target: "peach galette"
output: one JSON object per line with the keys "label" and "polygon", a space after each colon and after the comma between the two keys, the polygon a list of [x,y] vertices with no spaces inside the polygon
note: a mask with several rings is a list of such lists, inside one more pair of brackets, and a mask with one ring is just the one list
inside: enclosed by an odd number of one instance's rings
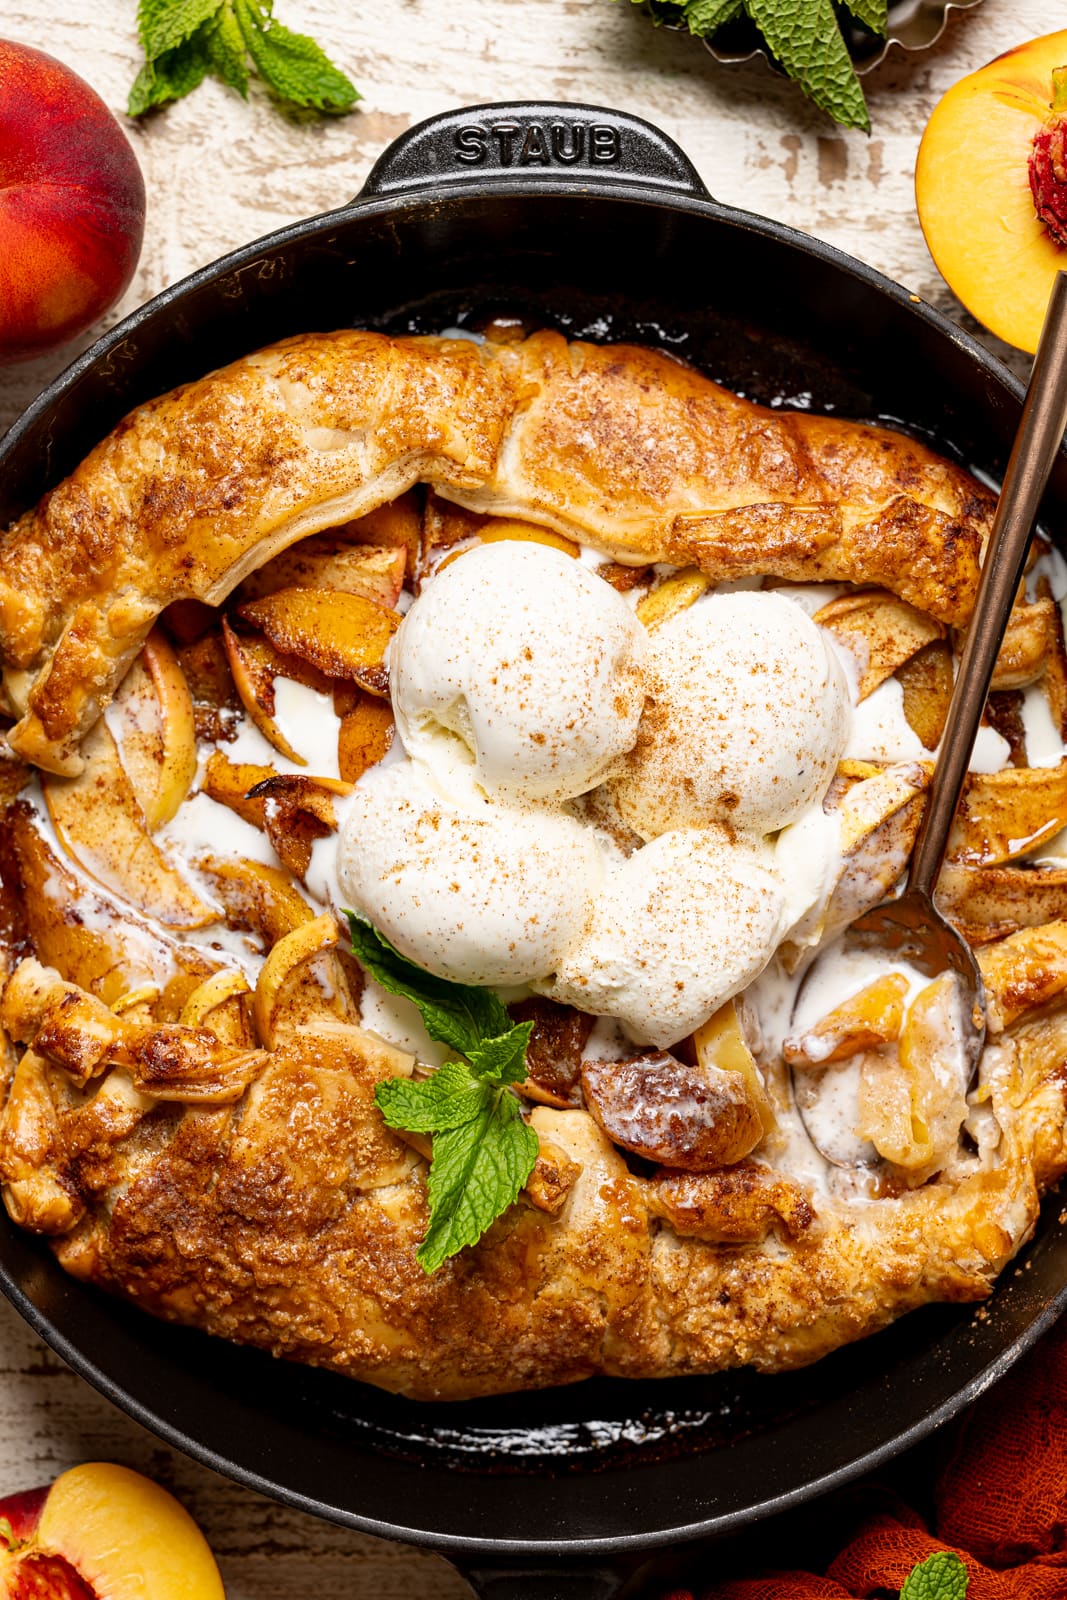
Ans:
{"label": "peach galette", "polygon": [[658,352],[490,331],[489,338],[306,335],[261,352],[138,409],[0,542],[0,633],[8,756],[1,769],[5,1060],[0,1118],[0,1179],[9,1216],[48,1238],[64,1268],[161,1316],[419,1397],[478,1395],[607,1373],[646,1376],[803,1364],[927,1301],[979,1299],[1034,1228],[1040,1194],[1067,1169],[1067,744],[1066,564],[1040,542],[1012,617],[941,886],[945,906],[981,952],[990,1038],[974,1079],[959,1067],[945,994],[910,968],[841,957],[804,976],[854,914],[894,890],[915,837],[973,598],[993,497],[969,475],[904,435],[814,414],[759,409]]}

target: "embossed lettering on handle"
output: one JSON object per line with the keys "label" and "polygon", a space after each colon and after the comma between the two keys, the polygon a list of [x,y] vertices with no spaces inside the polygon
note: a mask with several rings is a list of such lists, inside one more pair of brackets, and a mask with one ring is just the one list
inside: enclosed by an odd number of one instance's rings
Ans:
{"label": "embossed lettering on handle", "polygon": [[464,123],[453,131],[455,159],[470,166],[493,164],[502,168],[598,166],[618,164],[622,158],[622,132],[617,127],[578,119],[555,119],[547,122],[533,121],[525,125],[512,120]]}
{"label": "embossed lettering on handle", "polygon": [[444,186],[518,180],[591,183],[595,178],[700,199],[710,198],[686,155],[659,129],[630,114],[593,106],[560,103],[516,102],[472,107],[442,114],[410,129],[384,151],[369,176],[361,198],[420,189],[438,194]]}

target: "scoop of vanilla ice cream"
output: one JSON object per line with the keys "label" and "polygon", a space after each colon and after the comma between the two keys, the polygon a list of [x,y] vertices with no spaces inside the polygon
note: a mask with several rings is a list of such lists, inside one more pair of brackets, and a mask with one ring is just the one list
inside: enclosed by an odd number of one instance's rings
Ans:
{"label": "scoop of vanilla ice cream", "polygon": [[338,850],[338,879],[347,904],[368,918],[411,962],[444,979],[476,986],[520,984],[552,971],[586,927],[605,872],[595,835],[563,812],[489,799],[472,782],[465,791],[442,781],[443,762],[436,773],[420,762],[407,758],[368,770],[349,797]]}
{"label": "scoop of vanilla ice cream", "polygon": [[506,541],[478,547],[462,555],[429,583],[406,615],[391,647],[391,696],[401,738],[407,751],[418,756],[442,727],[458,735],[473,752],[479,782],[493,794],[563,801],[593,788],[635,740],[645,695],[641,670],[646,633],[618,593],[578,561],[555,549],[531,542]]}
{"label": "scoop of vanilla ice cream", "polygon": [[773,953],[782,932],[786,895],[769,847],[758,838],[713,825],[708,828],[667,831],[629,857],[612,861],[587,934],[565,954],[550,981],[534,984],[540,992],[583,1011],[615,1017],[636,1040],[663,1048],[686,1036],[759,975]]}
{"label": "scoop of vanilla ice cream", "polygon": [[678,827],[702,827],[717,820],[764,835],[792,822],[829,784],[848,739],[851,712],[847,686],[836,659],[817,627],[797,604],[770,591],[708,595],[652,632],[646,667],[649,697],[635,745],[609,784],[611,798],[623,820],[646,840]]}

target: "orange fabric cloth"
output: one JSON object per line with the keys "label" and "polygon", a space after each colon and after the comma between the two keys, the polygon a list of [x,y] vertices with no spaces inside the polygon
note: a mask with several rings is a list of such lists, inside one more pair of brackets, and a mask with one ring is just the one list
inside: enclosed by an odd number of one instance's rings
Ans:
{"label": "orange fabric cloth", "polygon": [[[821,1576],[806,1572],[771,1572],[696,1589],[700,1600],[880,1600],[897,1595],[911,1569],[937,1549],[957,1551],[969,1573],[968,1600],[1067,1600],[1067,1321],[1066,1317],[1027,1358],[952,1427],[947,1454],[934,1482],[935,1519],[930,1531],[915,1511],[884,1496],[886,1504],[867,1517]],[[694,1600],[681,1590],[671,1600]]]}

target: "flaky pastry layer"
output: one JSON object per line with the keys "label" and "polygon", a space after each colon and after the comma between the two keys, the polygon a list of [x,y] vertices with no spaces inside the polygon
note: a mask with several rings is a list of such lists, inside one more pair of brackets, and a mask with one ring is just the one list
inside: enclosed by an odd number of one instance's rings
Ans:
{"label": "flaky pastry layer", "polygon": [[970,476],[904,436],[839,419],[756,407],[665,355],[636,347],[572,343],[543,331],[514,346],[438,338],[399,338],[348,330],[293,337],[133,411],[70,477],[10,529],[0,545],[0,653],[9,708],[19,717],[9,742],[26,759],[57,774],[81,771],[78,743],[106,704],[163,607],[185,597],[220,603],[246,574],[302,537],[366,513],[421,481],[467,507],[541,522],[624,562],[696,564],[717,580],[762,572],[795,580],[844,580],[885,585],[941,621],[960,626],[969,618],[993,497]]}

